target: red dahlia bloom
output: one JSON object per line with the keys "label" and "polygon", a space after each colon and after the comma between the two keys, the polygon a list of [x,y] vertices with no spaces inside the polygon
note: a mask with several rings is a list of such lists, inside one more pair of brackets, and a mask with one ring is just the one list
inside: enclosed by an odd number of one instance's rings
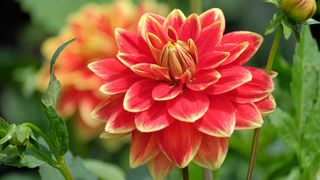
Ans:
{"label": "red dahlia bloom", "polygon": [[262,116],[272,111],[275,106],[271,93],[274,88],[272,78],[261,69],[243,66],[256,52],[262,41],[262,37],[256,33],[241,31],[224,34],[225,24],[224,16],[220,9],[211,9],[198,16],[194,14],[187,17],[179,10],[174,10],[165,18],[155,14],[145,14],[140,20],[138,33],[117,29],[115,34],[119,50],[118,57],[95,62],[89,65],[90,69],[105,80],[100,89],[104,94],[112,95],[105,102],[98,106],[93,113],[95,118],[106,122],[105,136],[113,137],[132,133],[132,141],[130,153],[130,166],[136,167],[147,162],[152,175],[157,178],[164,177],[174,165],[182,168],[186,166],[193,160],[199,165],[212,169],[219,168],[225,158],[228,147],[228,139],[232,134],[234,130],[253,129],[261,126],[263,122]]}

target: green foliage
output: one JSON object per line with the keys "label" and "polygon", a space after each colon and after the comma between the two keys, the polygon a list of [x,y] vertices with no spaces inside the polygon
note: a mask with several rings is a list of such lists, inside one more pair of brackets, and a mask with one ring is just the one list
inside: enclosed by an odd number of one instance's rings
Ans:
{"label": "green foliage", "polygon": [[[106,3],[112,1],[110,0],[54,0],[56,1],[49,0],[17,0],[21,5],[24,10],[30,13],[33,23],[34,23],[41,26],[41,27],[46,29],[49,33],[54,33],[58,32],[65,23],[67,18],[70,13],[75,11],[77,10],[83,5],[87,3]],[[57,13],[57,10],[59,10],[59,13]]]}
{"label": "green foliage", "polygon": [[[311,167],[320,167],[320,163],[318,159],[320,156],[319,144],[320,140],[320,130],[319,126],[320,120],[320,66],[320,53],[308,27],[304,26],[301,33],[301,42],[297,44],[294,59],[291,87],[292,96],[295,112],[295,114],[291,115],[278,108],[270,117],[272,123],[277,129],[279,134],[285,143],[286,142],[296,153],[300,167],[304,177],[314,179],[316,173],[320,168],[311,173],[309,171]],[[297,173],[292,172],[292,176]]]}
{"label": "green foliage", "polygon": [[125,180],[125,176],[121,169],[114,165],[106,163],[102,161],[98,160],[86,159],[88,160],[83,160],[84,166],[94,174],[101,179],[106,180],[115,180],[113,179],[120,180]]}

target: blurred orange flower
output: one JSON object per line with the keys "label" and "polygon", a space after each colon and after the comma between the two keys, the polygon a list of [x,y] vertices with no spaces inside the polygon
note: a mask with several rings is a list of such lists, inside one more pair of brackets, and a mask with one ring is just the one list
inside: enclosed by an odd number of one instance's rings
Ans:
{"label": "blurred orange flower", "polygon": [[[71,15],[66,26],[61,31],[57,36],[50,38],[43,43],[42,52],[46,59],[49,61],[55,49],[64,42],[76,37],[78,40],[64,50],[58,60],[55,66],[55,71],[57,78],[62,82],[62,91],[60,100],[58,106],[58,110],[63,116],[68,118],[72,116],[76,122],[77,128],[82,130],[80,134],[84,138],[101,133],[101,131],[92,129],[98,128],[102,131],[102,126],[90,118],[90,112],[101,100],[105,96],[95,90],[102,84],[102,80],[87,69],[87,64],[98,59],[116,56],[118,50],[116,44],[114,37],[114,28],[119,27],[135,32],[140,16],[146,12],[156,12],[163,14],[166,10],[164,6],[155,3],[155,1],[145,1],[137,6],[130,1],[122,0],[113,2],[115,3],[102,5],[98,4],[90,4],[86,5],[78,12]],[[38,86],[41,91],[46,88],[49,78],[49,62],[47,61],[38,74]]]}

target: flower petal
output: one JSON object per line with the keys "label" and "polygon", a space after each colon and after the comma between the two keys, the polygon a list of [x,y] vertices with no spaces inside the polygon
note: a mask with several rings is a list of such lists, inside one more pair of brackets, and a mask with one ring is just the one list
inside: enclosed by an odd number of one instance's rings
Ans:
{"label": "flower petal", "polygon": [[228,138],[218,138],[206,135],[204,135],[203,138],[202,142],[198,151],[194,159],[195,163],[196,163],[201,166],[207,168],[214,170],[219,169],[222,164],[224,161],[228,151],[228,148],[229,142]]}
{"label": "flower petal", "polygon": [[219,72],[214,70],[200,70],[195,76],[192,80],[192,82],[188,84],[187,85],[188,88],[191,89],[195,91],[200,91],[204,90],[211,85],[218,81],[221,76]]}
{"label": "flower petal", "polygon": [[214,47],[220,42],[223,35],[223,31],[220,20],[219,22],[218,20],[217,22],[212,24],[209,26],[201,30],[200,35],[196,42],[195,43],[198,49],[198,51],[200,59],[201,59],[203,55],[207,54],[207,53],[215,50]]}
{"label": "flower petal", "polygon": [[182,25],[178,34],[179,34],[179,39],[186,42],[189,40],[187,39],[193,39],[191,40],[196,41],[198,38],[200,34],[201,28],[200,22],[198,17],[196,14],[192,14],[186,19]]}
{"label": "flower petal", "polygon": [[119,52],[117,56],[117,57],[125,66],[129,67],[136,64],[143,63],[155,63],[153,59],[150,57],[144,54],[131,54]]}
{"label": "flower petal", "polygon": [[118,28],[115,31],[115,38],[120,52],[131,54],[145,54],[151,57],[150,55],[151,55],[150,51],[146,50],[148,49],[148,46],[144,39],[141,36],[141,35],[128,31]]}
{"label": "flower petal", "polygon": [[263,117],[264,116],[265,116],[274,111],[276,107],[276,103],[272,95],[269,95],[268,97],[260,101],[255,103],[255,104],[259,110]]}
{"label": "flower petal", "polygon": [[140,19],[139,26],[140,31],[143,38],[146,38],[149,33],[151,33],[155,35],[160,38],[162,42],[166,42],[166,38],[164,29],[160,23],[155,17],[150,15],[150,13],[146,13],[148,14],[144,14]]}
{"label": "flower petal", "polygon": [[161,67],[156,64],[141,63],[131,66],[131,70],[136,74],[142,77],[144,77],[157,80],[166,81],[170,80],[169,72],[168,68],[165,67]]}
{"label": "flower petal", "polygon": [[202,135],[196,130],[192,126],[192,124],[177,121],[168,127],[156,133],[157,142],[160,149],[173,164],[181,168],[183,168],[187,166],[193,158],[197,152],[202,140]]}
{"label": "flower petal", "polygon": [[124,96],[123,94],[121,95],[115,95],[107,97],[106,100],[101,103],[92,111],[91,115],[92,119],[102,121],[108,121],[108,120],[113,113],[116,112],[117,109],[121,108],[121,103],[123,100]]}
{"label": "flower petal", "polygon": [[230,54],[229,52],[212,51],[204,55],[200,60],[198,65],[197,66],[198,69],[213,69],[217,67],[227,59]]}
{"label": "flower petal", "polygon": [[176,30],[175,31],[179,32],[179,30],[181,26],[185,20],[186,18],[184,14],[181,10],[177,9],[174,9],[174,10],[170,12],[170,13],[167,17],[165,21],[164,26],[165,27],[167,28],[171,26],[172,27]]}
{"label": "flower petal", "polygon": [[134,75],[130,70],[116,59],[112,58],[107,59],[93,62],[88,65],[88,68],[101,78],[105,80],[114,79],[121,77],[123,74],[124,73],[132,74]]}
{"label": "flower petal", "polygon": [[225,26],[225,20],[222,10],[218,8],[212,8],[202,13],[199,17],[201,23],[201,27],[202,29],[207,27],[218,21],[220,21],[221,27],[224,32]]}
{"label": "flower petal", "polygon": [[207,95],[189,90],[186,90],[174,99],[167,101],[167,108],[170,115],[177,119],[181,121],[188,122],[194,122],[202,117],[207,111],[210,103],[208,98]]}
{"label": "flower petal", "polygon": [[174,120],[168,113],[165,106],[165,103],[161,102],[157,102],[159,103],[154,103],[154,105],[147,110],[140,113],[136,114],[135,121],[136,126],[139,131],[142,132],[152,132],[160,130],[170,125]]}
{"label": "flower petal", "polygon": [[236,130],[241,130],[254,129],[262,126],[263,122],[263,120],[261,115],[257,107],[252,103],[249,103],[245,104],[235,104],[236,110]]}
{"label": "flower petal", "polygon": [[179,95],[182,90],[182,86],[179,86],[171,85],[167,83],[160,83],[154,87],[152,91],[152,98],[155,100],[160,101],[164,101],[172,99]]}
{"label": "flower petal", "polygon": [[262,69],[250,67],[244,67],[248,70],[249,70],[252,75],[252,80],[231,91],[230,90],[227,94],[230,98],[232,100],[236,102],[241,103],[255,102],[260,101],[268,96],[274,89],[274,84],[270,75],[266,74],[264,70]]}
{"label": "flower petal", "polygon": [[224,35],[221,41],[221,44],[228,43],[235,43],[237,44],[245,42],[249,42],[249,46],[244,50],[234,63],[238,65],[242,65],[252,58],[252,57],[256,52],[261,45],[263,40],[263,37],[260,35],[256,33],[244,31],[237,31],[229,33],[228,33]]}
{"label": "flower petal", "polygon": [[156,85],[156,81],[146,79],[138,82],[134,84],[130,87],[126,93],[123,101],[123,105],[124,109],[130,112],[140,112],[144,111],[148,109],[152,106],[153,102],[152,95],[151,93],[154,86]]}
{"label": "flower petal", "polygon": [[223,68],[219,71],[221,75],[221,78],[214,84],[207,88],[205,92],[208,94],[213,95],[222,94],[232,90],[252,80],[252,76],[249,70],[240,66],[228,66],[230,67]]}
{"label": "flower petal", "polygon": [[135,129],[134,118],[134,114],[126,111],[121,107],[114,111],[106,122],[105,129],[105,131],[111,133],[115,133],[119,134],[126,133],[133,131]]}
{"label": "flower petal", "polygon": [[132,134],[132,140],[130,150],[130,167],[134,168],[146,163],[153,158],[156,157],[159,152],[157,145],[157,142],[155,138],[155,134],[153,133],[142,133],[138,131],[133,131]]}
{"label": "flower petal", "polygon": [[161,153],[158,154],[158,155],[151,160],[149,161],[148,166],[149,171],[152,177],[156,180],[161,180],[165,178],[174,167],[174,165]]}
{"label": "flower petal", "polygon": [[115,78],[111,80],[106,81],[100,88],[99,90],[103,93],[105,94],[112,95],[126,92],[129,88],[129,87],[140,79],[140,78],[136,76],[132,76],[131,74],[123,74],[123,76],[118,77],[120,78]]}
{"label": "flower petal", "polygon": [[162,49],[164,45],[160,38],[155,35],[151,33],[148,33],[146,37],[146,40],[152,55],[154,59],[154,61],[156,61],[159,65],[159,59],[161,52]]}
{"label": "flower petal", "polygon": [[225,61],[224,60],[222,64],[221,62],[221,66],[223,66],[229,64],[233,62],[248,48],[249,44],[249,42],[248,42],[237,43],[239,44],[230,43],[220,44],[215,47],[216,52],[217,51],[221,51],[228,52],[230,54]]}
{"label": "flower petal", "polygon": [[235,113],[235,109],[232,104],[229,100],[222,97],[216,96],[212,97],[211,96],[210,106],[208,111],[202,118],[195,122],[195,128],[202,132],[211,136],[220,137],[230,137],[232,134],[234,130],[236,122]]}

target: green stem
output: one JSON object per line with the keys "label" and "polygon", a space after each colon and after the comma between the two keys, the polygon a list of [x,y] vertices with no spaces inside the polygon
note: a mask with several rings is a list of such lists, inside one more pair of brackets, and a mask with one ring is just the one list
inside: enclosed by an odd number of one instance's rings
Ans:
{"label": "green stem", "polygon": [[189,180],[188,166],[186,166],[186,167],[182,169],[183,179],[184,180]]}
{"label": "green stem", "polygon": [[66,164],[65,160],[63,156],[62,155],[59,159],[59,164],[57,168],[62,174],[65,178],[67,180],[73,180],[72,174],[71,173],[67,165]]}
{"label": "green stem", "polygon": [[[282,35],[282,30],[283,32],[282,26],[279,26],[274,37],[274,38],[269,54],[266,67],[265,70],[265,72],[269,74],[272,70],[272,68],[275,58],[279,45]],[[253,141],[252,143],[250,159],[249,167],[247,176],[247,180],[251,180],[252,178],[253,172],[256,156],[257,149],[258,145],[260,132],[260,128],[256,128],[254,131]]]}
{"label": "green stem", "polygon": [[197,13],[200,14],[202,10],[202,0],[189,0],[190,7],[190,11],[193,13]]}
{"label": "green stem", "polygon": [[272,70],[273,63],[275,59],[275,58],[279,45],[282,35],[283,28],[281,27],[283,26],[279,26],[277,30],[271,47],[268,58],[267,63],[265,70],[266,73],[270,73]]}
{"label": "green stem", "polygon": [[29,143],[29,146],[34,152],[35,153],[38,155],[38,158],[44,161],[50,165],[51,166],[55,168],[59,167],[58,166],[57,162],[56,162],[49,157],[38,149],[39,148],[36,148],[33,144]]}
{"label": "green stem", "polygon": [[213,178],[212,170],[205,168],[204,169],[204,180],[212,180]]}
{"label": "green stem", "polygon": [[49,147],[52,152],[53,150],[53,153],[57,159],[59,157],[57,153],[58,151],[54,145],[52,144],[50,139],[49,138],[40,128],[35,125],[31,123],[27,123],[29,122],[23,124],[26,125],[26,126],[31,128],[32,129],[45,140]]}

